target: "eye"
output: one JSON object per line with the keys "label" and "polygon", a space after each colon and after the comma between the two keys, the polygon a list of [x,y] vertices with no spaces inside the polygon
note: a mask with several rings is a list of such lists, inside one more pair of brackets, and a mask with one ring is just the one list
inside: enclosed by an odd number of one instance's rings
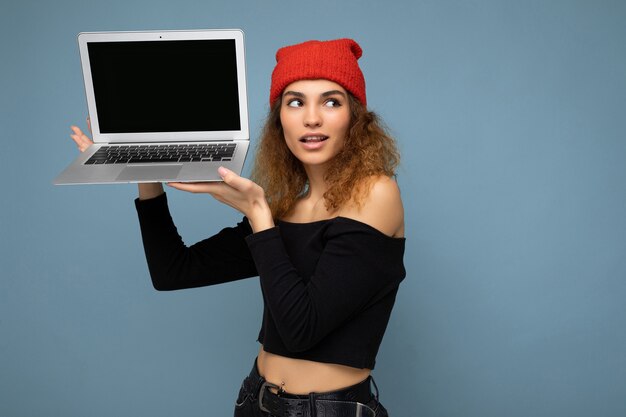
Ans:
{"label": "eye", "polygon": [[339,100],[334,98],[331,98],[324,102],[324,106],[329,107],[339,107],[342,105],[340,101]]}
{"label": "eye", "polygon": [[287,102],[287,106],[292,107],[301,107],[303,104],[302,100],[298,99],[292,99]]}

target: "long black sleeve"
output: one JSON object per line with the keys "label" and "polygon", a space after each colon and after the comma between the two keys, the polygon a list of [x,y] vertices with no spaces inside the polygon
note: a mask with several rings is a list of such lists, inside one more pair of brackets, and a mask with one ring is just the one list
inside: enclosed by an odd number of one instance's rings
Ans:
{"label": "long black sleeve", "polygon": [[135,201],[148,265],[154,287],[158,290],[172,290],[212,285],[259,275],[264,299],[263,321],[258,340],[266,351],[289,357],[372,369],[394,304],[399,285],[405,276],[403,261],[405,239],[392,238],[361,222],[341,217],[317,222],[302,224],[279,222],[279,226],[254,234],[246,218],[235,227],[225,228],[215,235],[189,247],[184,244],[171,218],[165,194],[153,199]]}
{"label": "long black sleeve", "polygon": [[198,287],[218,284],[259,275],[244,238],[253,232],[246,218],[235,227],[225,228],[215,235],[187,248],[177,231],[169,211],[166,194],[147,200],[134,200],[138,214],[144,248],[149,270],[154,288],[163,291]]}

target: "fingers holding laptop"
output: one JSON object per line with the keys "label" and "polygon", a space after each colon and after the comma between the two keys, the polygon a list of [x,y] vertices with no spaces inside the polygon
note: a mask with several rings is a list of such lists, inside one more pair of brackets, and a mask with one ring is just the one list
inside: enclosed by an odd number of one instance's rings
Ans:
{"label": "fingers holding laptop", "polygon": [[226,168],[220,167],[219,172],[224,181],[218,182],[180,183],[173,182],[166,185],[177,189],[194,193],[207,193],[219,201],[232,207],[246,215],[250,222],[252,227],[255,232],[273,227],[273,221],[271,213],[265,197],[264,191],[259,185],[248,179],[240,176]]}
{"label": "fingers holding laptop", "polygon": [[[70,136],[76,144],[80,152],[83,152],[93,144],[93,141],[78,127],[72,124],[71,129],[74,132]],[[90,127],[89,118],[88,120],[88,127]]]}

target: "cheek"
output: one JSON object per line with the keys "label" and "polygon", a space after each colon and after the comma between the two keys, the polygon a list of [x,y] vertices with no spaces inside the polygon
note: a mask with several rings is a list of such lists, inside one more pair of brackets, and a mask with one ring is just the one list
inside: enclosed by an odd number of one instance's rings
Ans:
{"label": "cheek", "polygon": [[348,115],[338,115],[338,117],[334,120],[334,124],[336,132],[339,134],[344,137],[347,135],[350,125],[350,119]]}
{"label": "cheek", "polygon": [[296,149],[294,149],[295,145],[295,142],[288,137],[286,132],[284,135],[284,142],[286,146],[290,151],[293,155],[295,153]]}
{"label": "cheek", "polygon": [[344,136],[347,135],[348,131],[350,127],[350,122],[348,121],[346,121],[343,126]]}
{"label": "cheek", "polygon": [[293,120],[290,119],[289,115],[281,110],[280,116],[280,120],[282,127],[284,133],[285,139],[289,139],[293,134]]}

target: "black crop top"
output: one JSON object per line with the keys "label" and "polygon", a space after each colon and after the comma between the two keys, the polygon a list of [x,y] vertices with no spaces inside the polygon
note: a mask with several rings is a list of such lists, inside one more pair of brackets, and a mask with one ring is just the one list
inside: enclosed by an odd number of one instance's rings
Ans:
{"label": "black crop top", "polygon": [[278,222],[276,227],[253,234],[246,217],[235,227],[224,229],[214,236],[187,247],[179,236],[168,209],[166,194],[149,200],[135,200],[149,269],[154,287],[158,290],[172,290],[212,285],[259,275],[264,301],[264,315],[258,339],[265,351],[288,357],[372,369],[389,319],[399,285],[405,276],[403,261],[405,239],[390,237],[362,222],[342,217],[309,223]]}

